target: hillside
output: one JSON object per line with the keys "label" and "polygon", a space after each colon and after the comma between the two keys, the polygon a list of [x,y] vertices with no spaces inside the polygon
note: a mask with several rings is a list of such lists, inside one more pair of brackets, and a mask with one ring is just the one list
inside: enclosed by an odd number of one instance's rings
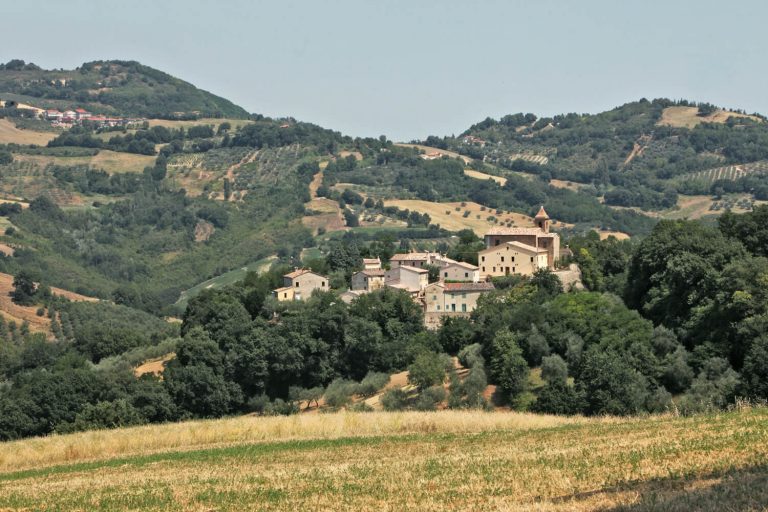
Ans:
{"label": "hillside", "polygon": [[223,98],[197,88],[189,83],[163,72],[133,61],[108,60],[88,62],[73,70],[45,70],[21,61],[12,61],[0,67],[0,99],[27,103],[42,108],[56,108],[63,109],[82,107],[95,113],[119,115],[133,117],[158,117],[165,118],[188,117],[222,117],[247,118],[250,114],[242,108]]}
{"label": "hillside", "polygon": [[678,196],[712,194],[718,202],[709,204],[708,215],[713,216],[738,203],[749,208],[768,198],[768,183],[762,164],[768,156],[768,126],[764,116],[719,108],[706,103],[676,102],[664,99],[647,100],[643,99],[608,111],[594,114],[564,114],[542,119],[533,114],[513,114],[476,123],[458,137],[430,137],[424,142],[431,146],[456,152],[484,162],[473,167],[506,178],[511,172],[526,173],[557,186],[565,181],[575,184],[582,193],[597,197],[608,206],[633,207],[645,212],[661,212],[682,209]]}
{"label": "hillside", "polygon": [[60,509],[118,510],[241,510],[254,507],[264,510],[329,509],[338,510],[370,510],[380,508],[434,510],[651,510],[680,511],[759,510],[768,498],[768,473],[765,466],[768,454],[765,438],[766,409],[749,409],[719,414],[688,417],[659,416],[631,419],[599,418],[562,418],[512,413],[441,412],[437,413],[346,413],[264,418],[247,417],[75,434],[0,444],[0,507],[4,510],[37,509],[53,502]]}

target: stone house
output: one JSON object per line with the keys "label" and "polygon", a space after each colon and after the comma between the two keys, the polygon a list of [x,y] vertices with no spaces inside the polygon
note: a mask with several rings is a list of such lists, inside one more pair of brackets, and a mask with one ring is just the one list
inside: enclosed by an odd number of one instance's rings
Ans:
{"label": "stone house", "polygon": [[[509,242],[518,242],[537,249],[542,249],[546,250],[547,258],[547,267],[553,270],[560,256],[560,239],[558,234],[550,232],[551,220],[542,206],[534,219],[536,226],[532,228],[508,227],[501,226],[492,228],[486,233],[485,238],[486,248],[491,248]],[[479,261],[480,267],[484,266]]]}
{"label": "stone house", "polygon": [[381,269],[366,269],[354,273],[351,280],[352,290],[360,290],[370,292],[384,287],[386,275],[385,271]]}
{"label": "stone house", "polygon": [[530,275],[542,268],[548,268],[548,251],[543,248],[538,248],[516,241],[512,241],[493,246],[478,253],[478,260],[480,268],[480,277],[484,279],[514,274],[525,275]]}
{"label": "stone house", "polygon": [[298,269],[284,276],[284,286],[273,291],[273,295],[280,301],[295,300],[305,300],[309,298],[315,290],[328,291],[329,287],[328,278],[307,269]]}

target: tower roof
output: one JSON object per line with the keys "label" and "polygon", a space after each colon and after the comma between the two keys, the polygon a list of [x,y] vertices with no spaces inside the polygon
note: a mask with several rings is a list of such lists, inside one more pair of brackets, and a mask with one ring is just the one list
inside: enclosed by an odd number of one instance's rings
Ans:
{"label": "tower roof", "polygon": [[539,212],[536,214],[535,219],[549,219],[549,217],[544,208],[543,205],[540,208]]}

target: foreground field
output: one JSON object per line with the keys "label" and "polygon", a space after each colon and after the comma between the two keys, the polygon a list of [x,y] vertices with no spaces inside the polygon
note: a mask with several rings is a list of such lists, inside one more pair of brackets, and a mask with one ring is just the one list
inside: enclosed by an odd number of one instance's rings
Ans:
{"label": "foreground field", "polygon": [[555,418],[513,413],[446,412],[430,413],[349,413],[306,415],[283,418],[242,418],[79,434],[0,444],[0,510],[549,510],[766,510],[768,495],[768,409],[749,409],[728,413],[685,418],[667,416],[631,419]]}

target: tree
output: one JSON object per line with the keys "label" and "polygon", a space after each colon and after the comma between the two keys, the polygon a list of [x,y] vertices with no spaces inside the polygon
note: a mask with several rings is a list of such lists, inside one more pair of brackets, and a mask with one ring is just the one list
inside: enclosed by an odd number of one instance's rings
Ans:
{"label": "tree", "polygon": [[422,389],[425,389],[442,383],[445,377],[446,366],[445,359],[442,355],[432,352],[425,351],[417,355],[413,363],[408,366],[409,375],[408,381]]}
{"label": "tree", "polygon": [[568,369],[567,364],[558,354],[543,357],[541,366],[542,372],[542,378],[550,384],[555,383],[567,383]]}
{"label": "tree", "polygon": [[761,399],[768,399],[768,335],[763,335],[753,340],[752,344],[745,358],[742,370],[744,384],[747,392],[750,397]]}
{"label": "tree", "polygon": [[593,346],[585,354],[578,381],[579,391],[583,393],[586,398],[586,412],[595,415],[605,414],[618,415],[636,414],[644,409],[648,393],[646,379],[638,372],[629,366],[621,355],[611,350],[606,351]]}
{"label": "tree", "polygon": [[518,342],[518,337],[505,328],[497,333],[493,340],[491,348],[491,354],[488,367],[492,381],[496,383],[509,402],[514,402],[518,395],[526,390],[529,373],[529,368]]}
{"label": "tree", "polygon": [[12,293],[12,301],[20,305],[28,306],[35,303],[35,296],[37,288],[31,276],[22,270],[15,276],[13,281],[14,289]]}
{"label": "tree", "polygon": [[586,402],[583,390],[577,388],[559,380],[553,380],[542,389],[532,407],[535,412],[560,415],[570,415],[579,414],[583,412],[586,406]]}
{"label": "tree", "polygon": [[7,165],[12,163],[14,159],[13,160],[13,155],[9,152],[4,150],[0,150],[0,165]]}
{"label": "tree", "polygon": [[455,354],[464,347],[470,344],[474,338],[476,333],[474,325],[470,319],[463,317],[445,317],[438,332],[438,340],[444,352],[451,354]]}

